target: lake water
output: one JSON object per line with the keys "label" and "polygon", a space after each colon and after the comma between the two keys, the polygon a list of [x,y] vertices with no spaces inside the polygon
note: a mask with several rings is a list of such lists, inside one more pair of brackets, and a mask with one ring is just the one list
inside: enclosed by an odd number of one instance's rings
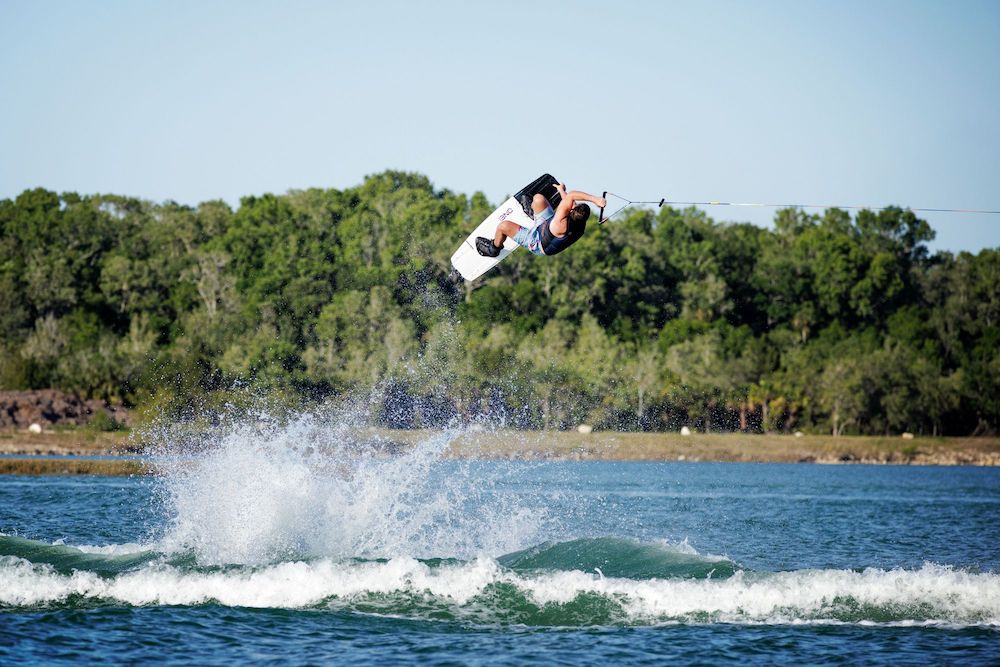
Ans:
{"label": "lake water", "polygon": [[983,468],[588,462],[561,463],[459,462],[439,458],[450,436],[435,438],[403,457],[370,457],[345,448],[302,447],[300,434],[284,431],[278,436],[226,438],[154,478],[0,477],[0,663],[131,662],[230,664],[239,661],[464,664],[685,664],[840,662],[986,664],[1000,660],[1000,470]]}

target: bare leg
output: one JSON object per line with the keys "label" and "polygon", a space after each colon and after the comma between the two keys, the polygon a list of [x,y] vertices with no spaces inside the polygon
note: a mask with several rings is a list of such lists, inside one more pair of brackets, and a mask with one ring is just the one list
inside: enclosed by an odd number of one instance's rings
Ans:
{"label": "bare leg", "polygon": [[543,195],[539,194],[535,194],[532,201],[532,208],[535,214],[537,214],[543,211],[550,206],[549,202]]}
{"label": "bare leg", "polygon": [[494,239],[494,245],[499,248],[502,247],[507,237],[514,237],[522,227],[508,220],[503,220],[497,227]]}
{"label": "bare leg", "polygon": [[[505,220],[498,225],[494,240],[494,245],[501,248],[507,237],[514,237],[521,228],[521,227],[515,223]],[[548,201],[542,194],[535,194],[532,201],[532,208],[535,214],[540,213],[551,205]]]}
{"label": "bare leg", "polygon": [[[484,237],[477,237],[476,244],[477,251],[484,256],[493,257],[497,257],[507,238],[515,236],[523,228],[510,220],[504,220],[498,224],[493,241],[491,245],[488,239]],[[550,206],[548,200],[540,194],[536,194],[533,198],[532,203],[532,209],[536,215],[540,213]]]}

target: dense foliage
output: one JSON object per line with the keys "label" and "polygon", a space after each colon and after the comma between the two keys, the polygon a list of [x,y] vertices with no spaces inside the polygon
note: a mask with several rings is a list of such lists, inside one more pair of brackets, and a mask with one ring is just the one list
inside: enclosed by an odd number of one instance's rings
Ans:
{"label": "dense foliage", "polygon": [[108,195],[86,196],[35,189],[0,203],[0,386],[7,389],[52,387],[159,410],[246,384],[279,395],[315,398],[354,395],[375,387],[383,420],[395,426],[440,425],[455,416],[487,415],[518,427],[564,427],[586,422],[605,428],[646,429],[678,428],[868,432],[968,433],[995,430],[1000,422],[1000,251],[928,255],[929,226],[906,210],[811,215],[795,210],[778,211],[773,229],[715,222],[696,209],[633,210],[602,227],[592,223],[584,239],[557,258],[535,258],[520,252],[475,285],[452,277],[448,257],[459,240],[493,208],[484,196],[435,191],[425,176],[386,171],[349,190],[311,190],[244,198],[236,211],[218,200],[193,207]]}

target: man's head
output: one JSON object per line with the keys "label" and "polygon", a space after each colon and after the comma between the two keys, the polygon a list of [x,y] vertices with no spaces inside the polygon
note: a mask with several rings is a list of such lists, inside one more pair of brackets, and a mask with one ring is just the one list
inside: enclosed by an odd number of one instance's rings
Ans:
{"label": "man's head", "polygon": [[591,214],[591,208],[585,203],[578,203],[568,212],[568,220],[574,227],[581,228],[585,225]]}

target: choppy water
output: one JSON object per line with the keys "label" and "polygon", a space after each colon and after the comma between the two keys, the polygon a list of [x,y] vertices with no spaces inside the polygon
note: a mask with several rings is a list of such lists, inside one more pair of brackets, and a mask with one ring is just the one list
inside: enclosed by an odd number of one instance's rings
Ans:
{"label": "choppy water", "polygon": [[323,439],[323,424],[309,423],[265,431],[236,429],[170,469],[160,479],[1,477],[0,485],[0,662],[148,661],[208,664],[253,660],[278,662],[569,663],[751,662],[991,663],[1000,658],[1000,473],[995,469],[678,463],[519,463],[443,461],[438,457],[450,438],[445,433],[402,457],[360,454],[347,435]]}

